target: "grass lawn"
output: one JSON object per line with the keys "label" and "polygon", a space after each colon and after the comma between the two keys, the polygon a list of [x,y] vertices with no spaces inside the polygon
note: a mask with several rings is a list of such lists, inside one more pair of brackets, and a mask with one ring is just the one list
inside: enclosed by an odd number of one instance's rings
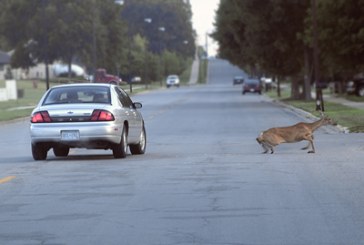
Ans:
{"label": "grass lawn", "polygon": [[[364,132],[364,110],[352,108],[341,104],[333,103],[324,100],[325,110],[324,114],[335,120],[339,124],[345,127],[347,127],[350,132]],[[282,97],[278,98],[275,91],[268,92],[267,95],[274,99],[280,100],[282,102],[293,106],[301,109],[317,116],[321,114],[315,111],[315,100],[309,101],[295,100],[289,99],[289,91],[287,90],[282,91]]]}
{"label": "grass lawn", "polygon": [[[2,101],[0,103],[0,121],[5,121],[23,117],[29,116],[33,108],[40,99],[43,94],[46,90],[46,86],[45,83],[37,82],[37,88],[33,88],[33,81],[27,81],[17,81],[17,89],[23,91],[23,97],[16,100]],[[0,80],[0,88],[5,88],[5,82]]]}

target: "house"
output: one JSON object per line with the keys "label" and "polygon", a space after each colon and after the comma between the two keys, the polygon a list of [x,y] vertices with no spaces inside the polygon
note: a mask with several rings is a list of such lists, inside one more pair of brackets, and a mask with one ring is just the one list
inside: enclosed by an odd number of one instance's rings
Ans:
{"label": "house", "polygon": [[[0,50],[0,80],[5,80],[5,75],[10,72],[12,78],[16,80],[31,79],[45,79],[46,75],[46,67],[44,63],[39,63],[34,66],[27,69],[17,68],[11,68],[10,64],[11,56],[14,51],[7,53]],[[48,66],[49,70],[49,78],[53,78],[63,76],[68,77],[68,65],[63,64],[59,61],[56,62]],[[77,76],[86,76],[84,68],[75,64],[72,64],[71,69],[72,71],[72,75]]]}

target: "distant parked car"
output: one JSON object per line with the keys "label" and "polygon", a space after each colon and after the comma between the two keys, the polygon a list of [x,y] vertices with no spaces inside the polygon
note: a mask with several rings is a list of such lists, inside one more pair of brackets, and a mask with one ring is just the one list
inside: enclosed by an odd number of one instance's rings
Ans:
{"label": "distant parked car", "polygon": [[244,77],[240,76],[235,76],[233,80],[233,85],[242,84],[244,83]]}
{"label": "distant parked car", "polygon": [[144,154],[146,149],[146,134],[143,117],[138,110],[143,105],[137,102],[133,103],[128,94],[117,85],[85,83],[82,84],[72,84],[55,86],[48,90],[43,96],[31,115],[30,131],[32,155],[35,160],[46,160],[49,149],[53,149],[54,155],[58,157],[64,157],[68,156],[70,148],[79,148],[112,150],[114,158],[122,158],[126,157],[128,146],[132,154]]}
{"label": "distant parked car", "polygon": [[169,75],[166,80],[166,85],[168,89],[170,87],[173,86],[179,87],[180,85],[180,80],[178,75]]}
{"label": "distant parked car", "polygon": [[123,80],[119,77],[114,75],[108,74],[107,75],[106,69],[99,68],[101,69],[97,69],[95,73],[94,80],[95,83],[107,83],[116,85],[120,85],[120,84],[122,81]]}
{"label": "distant parked car", "polygon": [[[62,64],[58,63],[53,65],[52,68],[54,76],[59,77],[68,77],[69,75],[69,66],[66,64]],[[77,65],[73,64],[72,63],[70,73],[71,77],[78,77],[85,76],[85,72],[83,68]]]}
{"label": "distant parked car", "polygon": [[261,79],[262,85],[265,89],[265,91],[270,91],[268,90],[272,89],[272,85],[273,81],[272,78],[268,77],[262,77]]}
{"label": "distant parked car", "polygon": [[242,94],[244,94],[248,92],[261,94],[262,90],[261,80],[253,78],[249,78],[244,81],[243,87]]}
{"label": "distant parked car", "polygon": [[140,76],[134,76],[133,78],[132,76],[131,82],[134,83],[138,83],[142,82],[142,80]]}
{"label": "distant parked car", "polygon": [[356,94],[358,96],[364,97],[364,78],[359,78],[361,79],[355,79],[347,83],[347,93],[352,94]]}
{"label": "distant parked car", "polygon": [[244,82],[244,77],[240,76],[235,76],[233,79],[233,85],[239,84],[243,84]]}

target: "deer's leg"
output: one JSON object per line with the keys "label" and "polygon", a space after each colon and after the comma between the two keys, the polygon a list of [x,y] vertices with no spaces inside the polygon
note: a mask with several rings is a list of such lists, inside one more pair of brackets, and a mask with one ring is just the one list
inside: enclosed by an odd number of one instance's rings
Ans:
{"label": "deer's leg", "polygon": [[265,151],[261,153],[263,154],[266,154],[267,153],[269,149],[263,141],[261,144],[264,150]]}
{"label": "deer's leg", "polygon": [[310,151],[307,152],[309,153],[315,153],[315,149],[314,146],[313,141],[310,141],[311,146],[312,150]]}
{"label": "deer's leg", "polygon": [[307,147],[305,148],[307,149],[311,147],[311,150],[307,152],[310,153],[315,153],[315,150],[313,142],[313,136],[311,133],[306,135],[305,136],[303,139],[308,141],[309,142]]}
{"label": "deer's leg", "polygon": [[310,146],[311,144],[311,149],[313,150],[309,151],[307,152],[309,153],[315,153],[315,150],[313,142],[313,136],[312,136],[308,139]]}
{"label": "deer's leg", "polygon": [[272,155],[274,152],[273,145],[268,143],[266,143],[267,150],[268,148],[271,152]]}

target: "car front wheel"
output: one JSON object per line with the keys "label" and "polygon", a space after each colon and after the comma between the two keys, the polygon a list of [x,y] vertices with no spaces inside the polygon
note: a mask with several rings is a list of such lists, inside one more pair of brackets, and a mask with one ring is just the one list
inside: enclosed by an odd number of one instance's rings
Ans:
{"label": "car front wheel", "polygon": [[127,140],[127,133],[125,127],[124,127],[122,132],[121,139],[120,143],[114,145],[112,149],[114,158],[124,158],[126,157],[128,145]]}
{"label": "car front wheel", "polygon": [[144,154],[146,149],[146,133],[144,125],[143,126],[142,131],[140,136],[140,140],[138,144],[130,144],[129,149],[130,147],[130,150],[133,155]]}

